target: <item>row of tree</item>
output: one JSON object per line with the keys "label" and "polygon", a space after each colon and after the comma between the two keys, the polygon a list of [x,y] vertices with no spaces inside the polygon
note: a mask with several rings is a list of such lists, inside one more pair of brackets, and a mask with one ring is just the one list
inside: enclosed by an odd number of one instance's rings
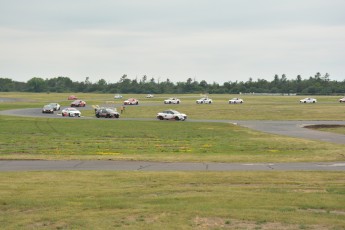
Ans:
{"label": "row of tree", "polygon": [[127,75],[123,75],[117,83],[108,83],[103,78],[94,83],[90,82],[88,77],[83,82],[75,82],[67,77],[59,77],[48,79],[37,77],[32,78],[26,82],[18,82],[8,78],[0,78],[0,92],[8,92],[12,91],[23,92],[84,92],[113,93],[127,93],[144,94],[148,93],[159,94],[170,94],[201,93],[220,94],[257,93],[269,93],[318,95],[345,94],[345,80],[340,82],[331,80],[329,74],[321,75],[319,72],[314,75],[304,80],[299,74],[295,79],[288,79],[284,73],[282,76],[275,75],[272,81],[268,81],[264,79],[258,79],[254,82],[251,78],[247,81],[231,81],[225,82],[221,85],[214,82],[210,84],[203,80],[199,82],[190,78],[183,82],[174,83],[167,79],[161,82],[153,78],[149,79],[145,74],[141,79],[129,79]]}

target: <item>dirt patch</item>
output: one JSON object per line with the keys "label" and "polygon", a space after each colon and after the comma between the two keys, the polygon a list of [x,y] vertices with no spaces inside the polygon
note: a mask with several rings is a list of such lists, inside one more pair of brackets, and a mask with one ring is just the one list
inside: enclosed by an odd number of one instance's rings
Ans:
{"label": "dirt patch", "polygon": [[327,124],[320,124],[316,125],[310,125],[304,126],[304,128],[315,129],[330,128],[341,128],[345,127],[345,125],[328,124]]}
{"label": "dirt patch", "polygon": [[254,230],[258,229],[265,230],[274,230],[278,229],[282,230],[286,230],[305,229],[305,228],[310,229],[325,230],[329,229],[328,226],[316,225],[311,225],[303,226],[296,224],[291,224],[276,222],[265,222],[259,223],[261,222],[250,221],[231,219],[227,219],[216,217],[195,217],[194,220],[195,229],[205,230],[212,229],[239,229]]}
{"label": "dirt patch", "polygon": [[330,210],[332,211],[321,209],[307,209],[303,210],[300,210],[298,211],[305,212],[319,213],[328,214],[326,213],[337,215],[343,215],[343,216],[345,215],[345,211],[335,210]]}

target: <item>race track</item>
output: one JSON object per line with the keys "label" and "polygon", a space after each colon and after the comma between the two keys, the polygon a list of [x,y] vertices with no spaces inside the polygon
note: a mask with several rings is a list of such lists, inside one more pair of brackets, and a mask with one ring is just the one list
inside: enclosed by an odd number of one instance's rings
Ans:
{"label": "race track", "polygon": [[[317,125],[321,124],[336,125],[345,125],[345,121],[279,121],[257,120],[201,120],[189,119],[185,122],[213,122],[230,123],[238,125],[262,132],[293,137],[328,142],[340,144],[345,144],[345,135],[338,134],[334,133],[323,132],[315,130],[304,128],[304,126],[309,125]],[[70,118],[59,116],[55,114],[43,114],[40,108],[31,108],[29,109],[20,109],[12,110],[0,111],[0,115],[17,116],[32,117],[55,118],[72,119],[76,118]],[[159,121],[155,118],[149,119],[119,118],[122,120],[157,120],[157,122],[166,122],[164,121]],[[80,119],[98,119],[91,117],[81,117]],[[81,110],[81,111],[85,109],[91,109],[86,107],[87,108],[77,108]]]}
{"label": "race track", "polygon": [[6,172],[17,171],[64,171],[62,170],[77,171],[85,170],[92,171],[142,171],[345,171],[345,162],[332,162],[324,163],[320,162],[314,163],[199,163],[177,162],[155,162],[133,161],[105,161],[99,160],[95,161],[89,160],[85,161],[77,160],[61,160],[57,161],[35,160],[2,160],[0,163],[0,171]]}

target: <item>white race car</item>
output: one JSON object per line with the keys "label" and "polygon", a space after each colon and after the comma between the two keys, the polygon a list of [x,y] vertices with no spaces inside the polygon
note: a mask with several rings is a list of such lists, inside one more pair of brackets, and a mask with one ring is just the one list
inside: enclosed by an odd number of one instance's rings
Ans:
{"label": "white race car", "polygon": [[53,107],[54,111],[56,111],[60,110],[60,104],[56,103],[50,103],[49,105]]}
{"label": "white race car", "polygon": [[196,100],[196,103],[199,104],[211,104],[213,102],[212,99],[208,98],[204,97],[206,98],[203,98]]}
{"label": "white race car", "polygon": [[162,120],[178,120],[185,121],[187,119],[187,115],[179,112],[175,110],[165,110],[165,111],[158,113],[157,114],[157,119]]}
{"label": "white race car", "polygon": [[339,100],[340,103],[345,103],[345,97],[340,99]]}
{"label": "white race car", "polygon": [[75,108],[66,108],[62,110],[62,116],[64,116],[75,117],[75,116],[79,117],[81,116],[81,112]]}
{"label": "white race car", "polygon": [[301,103],[315,103],[318,101],[316,99],[312,98],[303,98],[305,99],[301,99],[300,102]]}
{"label": "white race car", "polygon": [[237,103],[242,104],[244,102],[243,99],[237,98],[233,98],[229,100],[229,104],[239,104]]}
{"label": "white race car", "polygon": [[179,104],[181,102],[180,99],[176,98],[170,98],[165,100],[164,99],[164,104]]}
{"label": "white race car", "polygon": [[136,99],[134,98],[130,98],[127,100],[125,100],[123,104],[126,105],[138,105],[139,103],[140,102]]}

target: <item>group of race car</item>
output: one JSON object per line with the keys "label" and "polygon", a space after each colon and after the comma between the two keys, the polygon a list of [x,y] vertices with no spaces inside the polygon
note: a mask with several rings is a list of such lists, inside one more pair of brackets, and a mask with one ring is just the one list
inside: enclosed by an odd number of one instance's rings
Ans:
{"label": "group of race car", "polygon": [[[78,100],[75,96],[68,97],[69,100],[73,99],[74,100],[70,105],[70,107],[64,108],[61,112],[61,116],[76,117],[81,117],[81,112],[74,107],[86,107],[86,102],[82,100]],[[175,120],[184,121],[187,119],[187,115],[176,110],[169,109],[161,112],[157,113],[156,118],[160,120]],[[100,107],[96,106],[95,109],[95,116],[98,118],[104,117],[105,118],[119,118],[120,114],[117,112],[116,108]],[[59,111],[62,107],[57,103],[49,103],[42,108],[42,113],[54,113],[54,111]],[[212,104],[213,100],[207,97],[203,97],[197,100],[196,99],[196,104]],[[175,97],[172,97],[164,100],[164,104],[180,104],[181,100]],[[139,101],[135,98],[129,98],[123,102],[123,105],[139,105]],[[240,104],[244,103],[244,100],[240,98],[233,98],[228,101],[229,104]],[[305,98],[298,101],[301,103],[316,103],[318,99],[312,98]],[[116,99],[120,99],[123,97],[118,94],[113,97]],[[345,97],[338,100],[341,103],[345,103]],[[145,98],[151,98],[154,96],[150,94]],[[121,106],[121,114],[122,112],[125,106]]]}
{"label": "group of race car", "polygon": [[[77,109],[73,107],[84,107],[86,106],[86,102],[82,100],[78,100],[75,96],[72,95],[68,97],[68,100],[74,100],[70,105],[70,107],[65,108],[61,110],[61,116],[76,117],[81,117],[81,112]],[[61,108],[60,104],[56,103],[50,103],[48,104],[43,106],[42,111],[42,113],[54,113],[55,111],[59,111]]]}

